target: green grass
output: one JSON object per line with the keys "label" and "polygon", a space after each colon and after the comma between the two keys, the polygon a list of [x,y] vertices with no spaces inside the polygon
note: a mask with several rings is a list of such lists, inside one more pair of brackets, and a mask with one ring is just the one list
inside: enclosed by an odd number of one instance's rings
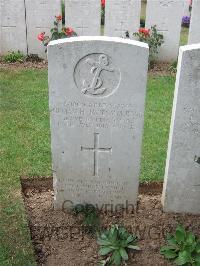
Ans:
{"label": "green grass", "polygon": [[[25,212],[21,195],[20,176],[47,176],[51,175],[50,137],[49,123],[47,77],[47,70],[26,70],[0,70],[1,108],[1,155],[2,161],[1,165],[0,192],[0,265],[34,265],[34,257],[27,225],[27,219]],[[171,111],[175,77],[163,77],[150,75],[148,81],[148,85],[146,107],[141,176],[141,181],[157,181],[163,179]]]}
{"label": "green grass", "polygon": [[34,259],[32,247],[29,234],[27,227],[27,220],[25,213],[21,195],[20,178],[21,175],[51,175],[50,166],[49,129],[48,106],[47,77],[47,72],[42,70],[11,71],[7,70],[0,70],[1,107],[1,126],[0,130],[2,134],[1,139],[1,148],[0,191],[0,265],[34,265]]}
{"label": "green grass", "polygon": [[148,81],[147,96],[146,100],[145,119],[143,141],[143,146],[142,153],[141,174],[140,178],[142,182],[157,181],[163,180],[167,148],[172,107],[172,106],[175,78],[167,76],[158,76],[150,75]]}
{"label": "green grass", "polygon": [[180,46],[187,45],[188,41],[189,28],[182,27],[180,39]]}

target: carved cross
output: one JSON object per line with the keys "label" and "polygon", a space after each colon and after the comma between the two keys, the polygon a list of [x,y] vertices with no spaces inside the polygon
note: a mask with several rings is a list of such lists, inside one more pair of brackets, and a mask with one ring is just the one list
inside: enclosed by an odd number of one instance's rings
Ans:
{"label": "carved cross", "polygon": [[165,21],[163,21],[160,25],[158,29],[158,33],[159,32],[163,33],[161,32],[166,32],[169,30],[165,28],[167,28],[167,22]]}
{"label": "carved cross", "polygon": [[128,29],[124,29],[123,24],[124,26],[124,22],[120,22],[120,27],[121,25],[120,29],[115,29],[116,32],[120,32],[121,35],[119,36],[122,38],[124,34]]}
{"label": "carved cross", "polygon": [[99,145],[99,133],[94,133],[94,146],[92,147],[82,147],[81,145],[81,151],[89,151],[93,152],[94,158],[94,159],[93,176],[97,176],[98,174],[99,164],[98,166],[99,162],[99,156],[98,156],[100,152],[109,153],[111,154],[112,148],[100,148]]}
{"label": "carved cross", "polygon": [[85,29],[89,29],[88,28],[87,26],[84,26],[83,20],[81,23],[81,26],[76,27],[77,29],[81,29],[81,35],[83,35],[84,28]]}

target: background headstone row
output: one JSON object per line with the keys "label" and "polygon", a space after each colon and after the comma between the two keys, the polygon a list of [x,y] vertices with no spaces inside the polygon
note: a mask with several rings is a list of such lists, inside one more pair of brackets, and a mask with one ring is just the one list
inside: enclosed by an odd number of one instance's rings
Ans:
{"label": "background headstone row", "polygon": [[[5,0],[0,0],[0,53],[4,54],[10,51],[15,51],[19,50],[25,54],[37,54],[41,57],[45,57],[45,53],[42,45],[37,39],[38,33],[45,32],[48,34],[53,25],[55,15],[61,14],[61,0]],[[181,20],[183,15],[188,15],[189,5],[189,0],[148,0],[146,12],[146,27],[156,25],[161,33],[163,33],[165,41],[162,47],[158,59],[168,61],[177,59],[181,28]],[[140,26],[141,0],[106,0],[105,13],[105,20],[104,35],[111,36],[122,37],[127,30],[131,33],[136,32]],[[101,27],[101,0],[65,0],[65,16],[66,26],[70,26],[76,31],[78,35],[93,36],[98,36],[103,34],[103,30]],[[189,37],[189,43],[196,43],[200,42],[200,32],[197,27],[200,25],[200,0],[193,0],[192,16]]]}

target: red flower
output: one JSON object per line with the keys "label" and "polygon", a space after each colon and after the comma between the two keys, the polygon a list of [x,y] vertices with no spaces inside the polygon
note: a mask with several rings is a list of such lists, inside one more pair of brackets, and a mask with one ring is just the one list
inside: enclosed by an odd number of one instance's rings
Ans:
{"label": "red flower", "polygon": [[38,34],[37,39],[40,41],[44,41],[45,36],[45,32],[41,32],[43,33]]}
{"label": "red flower", "polygon": [[105,0],[101,0],[101,5],[103,9],[105,6]]}
{"label": "red flower", "polygon": [[139,29],[139,33],[141,33],[145,35],[145,36],[149,36],[150,30],[151,29],[141,28]]}
{"label": "red flower", "polygon": [[58,16],[56,16],[56,20],[59,21],[63,20],[62,19],[62,16],[60,15]]}
{"label": "red flower", "polygon": [[74,31],[71,27],[67,27],[65,30],[65,34],[68,36],[71,36],[74,32]]}

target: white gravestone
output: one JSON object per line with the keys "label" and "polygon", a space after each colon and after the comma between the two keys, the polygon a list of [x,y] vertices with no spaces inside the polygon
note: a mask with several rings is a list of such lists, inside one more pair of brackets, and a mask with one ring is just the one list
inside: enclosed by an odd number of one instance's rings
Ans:
{"label": "white gravestone", "polygon": [[101,18],[101,1],[99,0],[66,0],[65,3],[65,23],[67,27],[72,27],[79,36],[99,36],[100,34]]}
{"label": "white gravestone", "polygon": [[164,42],[159,50],[158,60],[163,61],[172,61],[177,59],[180,39],[181,25],[183,13],[184,5],[184,1],[176,0],[148,0],[147,3],[146,19],[146,23],[145,28],[149,28],[152,26],[156,25],[159,32],[163,34],[164,38]]}
{"label": "white gravestone", "polygon": [[200,43],[200,0],[193,0],[192,8],[191,21],[189,35],[189,39],[188,43],[191,44]]}
{"label": "white gravestone", "polygon": [[28,53],[31,54],[35,54],[42,58],[46,58],[45,50],[43,44],[37,38],[38,34],[45,31],[46,35],[50,35],[50,29],[54,27],[54,24],[55,16],[61,15],[61,5],[60,0],[25,0],[26,4],[26,13],[27,31]]}
{"label": "white gravestone", "polygon": [[166,165],[163,195],[164,211],[175,212],[200,213],[200,44],[197,45],[190,45],[181,47],[179,57],[177,77],[174,98],[173,109],[170,132]]}
{"label": "white gravestone", "polygon": [[137,32],[140,26],[141,1],[139,0],[108,0],[106,1],[105,12],[105,26],[104,35],[108,36],[125,37],[125,32],[128,31],[131,37],[134,32]]}
{"label": "white gravestone", "polygon": [[10,51],[20,51],[24,54],[26,55],[27,53],[26,30],[25,15],[25,11],[24,0],[13,1],[9,0],[1,0],[0,3],[0,51],[3,55]]}
{"label": "white gravestone", "polygon": [[137,199],[140,159],[143,125],[144,107],[148,59],[148,46],[143,43],[119,38],[103,37],[76,37],[65,40],[53,41],[48,47],[50,113],[51,119],[51,132],[55,198],[55,208],[62,208],[64,202],[70,199],[74,204],[81,203],[98,204],[99,208],[106,204],[135,204]]}

